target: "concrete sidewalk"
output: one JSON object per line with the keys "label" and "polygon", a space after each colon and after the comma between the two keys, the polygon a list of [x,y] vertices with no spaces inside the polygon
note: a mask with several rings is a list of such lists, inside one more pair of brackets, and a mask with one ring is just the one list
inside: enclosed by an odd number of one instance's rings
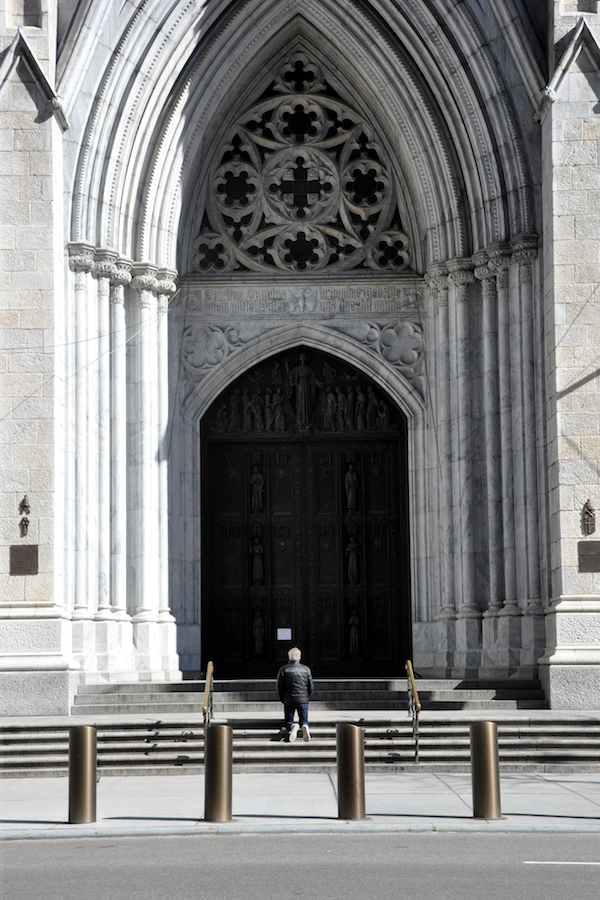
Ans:
{"label": "concrete sidewalk", "polygon": [[337,819],[336,776],[322,773],[268,774],[239,773],[233,776],[233,822],[222,824],[204,822],[204,779],[202,775],[102,777],[97,789],[97,822],[92,825],[68,825],[68,778],[10,778],[0,783],[0,839],[21,839],[95,836],[269,833],[376,831],[559,832],[600,832],[600,774],[508,774],[501,776],[502,820],[473,820],[471,779],[469,774],[410,773],[366,775],[366,820],[350,822]]}

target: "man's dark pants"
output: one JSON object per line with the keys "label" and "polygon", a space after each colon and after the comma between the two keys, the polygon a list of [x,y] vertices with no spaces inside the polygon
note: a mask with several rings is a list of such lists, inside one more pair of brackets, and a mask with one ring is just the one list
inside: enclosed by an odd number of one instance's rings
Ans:
{"label": "man's dark pants", "polygon": [[289,704],[285,703],[284,706],[285,722],[285,726],[288,731],[290,731],[294,723],[294,714],[296,710],[298,710],[299,722],[300,726],[308,723],[308,703],[304,704],[294,704],[296,703]]}

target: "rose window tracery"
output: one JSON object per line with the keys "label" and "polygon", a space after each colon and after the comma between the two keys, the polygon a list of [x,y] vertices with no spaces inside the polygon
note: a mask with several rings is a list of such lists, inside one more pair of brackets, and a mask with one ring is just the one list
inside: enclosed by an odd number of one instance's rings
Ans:
{"label": "rose window tracery", "polygon": [[211,273],[243,269],[253,271],[282,271],[304,273],[326,269],[366,268],[397,272],[409,266],[408,238],[402,230],[391,171],[371,126],[328,86],[319,67],[299,52],[283,64],[269,91],[232,127],[216,158],[212,169],[201,230],[194,244],[194,267],[201,272]]}

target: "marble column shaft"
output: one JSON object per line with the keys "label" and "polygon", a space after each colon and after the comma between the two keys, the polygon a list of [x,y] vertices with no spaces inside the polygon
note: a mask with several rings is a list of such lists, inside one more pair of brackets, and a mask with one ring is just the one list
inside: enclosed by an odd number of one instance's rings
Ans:
{"label": "marble column shaft", "polygon": [[498,314],[498,357],[500,432],[501,448],[503,549],[504,567],[504,600],[500,615],[518,615],[515,570],[515,541],[514,518],[512,413],[511,352],[511,331],[510,326],[508,260],[504,257],[496,262],[497,268]]}
{"label": "marble column shaft", "polygon": [[110,599],[113,614],[118,618],[127,618],[127,366],[126,362],[127,334],[124,289],[131,281],[131,261],[120,259],[111,277],[110,307],[111,321],[110,395],[111,437],[110,515],[111,547]]}
{"label": "marble column shaft", "polygon": [[488,266],[475,273],[481,278],[482,290],[483,322],[483,355],[484,383],[487,502],[489,588],[487,615],[496,615],[502,605],[503,583],[502,550],[502,495],[500,455],[498,356],[497,297],[496,276]]}
{"label": "marble column shaft", "polygon": [[441,608],[437,613],[440,618],[454,618],[456,613],[455,604],[454,573],[452,474],[452,438],[451,433],[448,302],[448,285],[446,276],[434,280],[432,285],[436,307],[436,391],[437,445],[440,458],[440,469],[438,479],[439,536]]}
{"label": "marble column shaft", "polygon": [[460,589],[458,593],[457,618],[477,618],[481,615],[474,593],[474,569],[472,451],[471,442],[472,432],[471,409],[470,346],[469,319],[469,285],[474,279],[472,270],[462,265],[462,261],[449,261],[451,287],[450,294],[451,331],[454,322],[454,353],[450,356],[453,363],[453,382],[454,470],[456,474],[454,489],[455,519],[457,533],[460,537]]}
{"label": "marble column shaft", "polygon": [[159,577],[159,602],[158,619],[161,622],[174,620],[169,607],[169,517],[168,496],[169,412],[169,337],[168,304],[176,289],[174,279],[176,272],[161,270],[158,275],[157,296],[157,362],[158,384],[157,421],[156,444],[158,449],[158,543]]}
{"label": "marble column shaft", "polygon": [[88,320],[88,293],[92,283],[89,275],[94,269],[94,248],[84,244],[74,244],[69,247],[69,266],[75,274],[74,309],[76,350],[75,355],[75,455],[74,466],[75,488],[75,515],[73,524],[75,552],[73,612],[73,619],[84,619],[89,617],[88,544],[88,464],[89,456],[88,433],[88,363],[89,359]]}
{"label": "marble column shaft", "polygon": [[523,352],[522,388],[523,398],[523,421],[525,468],[525,518],[527,537],[527,611],[536,613],[541,611],[540,555],[539,548],[537,438],[535,397],[535,363],[533,325],[532,260],[537,256],[537,250],[530,248],[517,250],[514,254],[519,263],[519,284],[521,305]]}
{"label": "marble column shaft", "polygon": [[156,622],[158,613],[158,577],[156,507],[157,478],[156,471],[156,365],[156,267],[133,264],[133,278],[135,313],[134,332],[132,339],[133,382],[135,386],[135,414],[131,422],[131,472],[133,477],[129,553],[135,611],[133,622]]}
{"label": "marble column shaft", "polygon": [[105,251],[97,251],[94,273],[97,283],[98,323],[98,424],[97,428],[98,450],[98,529],[97,533],[98,547],[98,583],[97,587],[98,609],[95,618],[100,621],[112,618],[112,614],[109,590],[111,556],[110,501],[111,497],[110,450],[110,279],[115,267],[116,254]]}

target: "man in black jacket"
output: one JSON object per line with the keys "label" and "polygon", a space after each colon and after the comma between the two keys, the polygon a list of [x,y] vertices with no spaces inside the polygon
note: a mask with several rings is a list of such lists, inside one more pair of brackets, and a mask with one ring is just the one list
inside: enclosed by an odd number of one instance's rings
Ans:
{"label": "man in black jacket", "polygon": [[[300,727],[301,727],[304,740],[308,742],[311,738],[308,722],[308,709],[309,699],[313,689],[313,680],[310,668],[301,663],[301,651],[295,647],[288,652],[288,663],[280,668],[277,680],[278,696],[284,705],[285,721],[289,742],[295,742]],[[299,724],[294,722],[294,712],[298,710]]]}

